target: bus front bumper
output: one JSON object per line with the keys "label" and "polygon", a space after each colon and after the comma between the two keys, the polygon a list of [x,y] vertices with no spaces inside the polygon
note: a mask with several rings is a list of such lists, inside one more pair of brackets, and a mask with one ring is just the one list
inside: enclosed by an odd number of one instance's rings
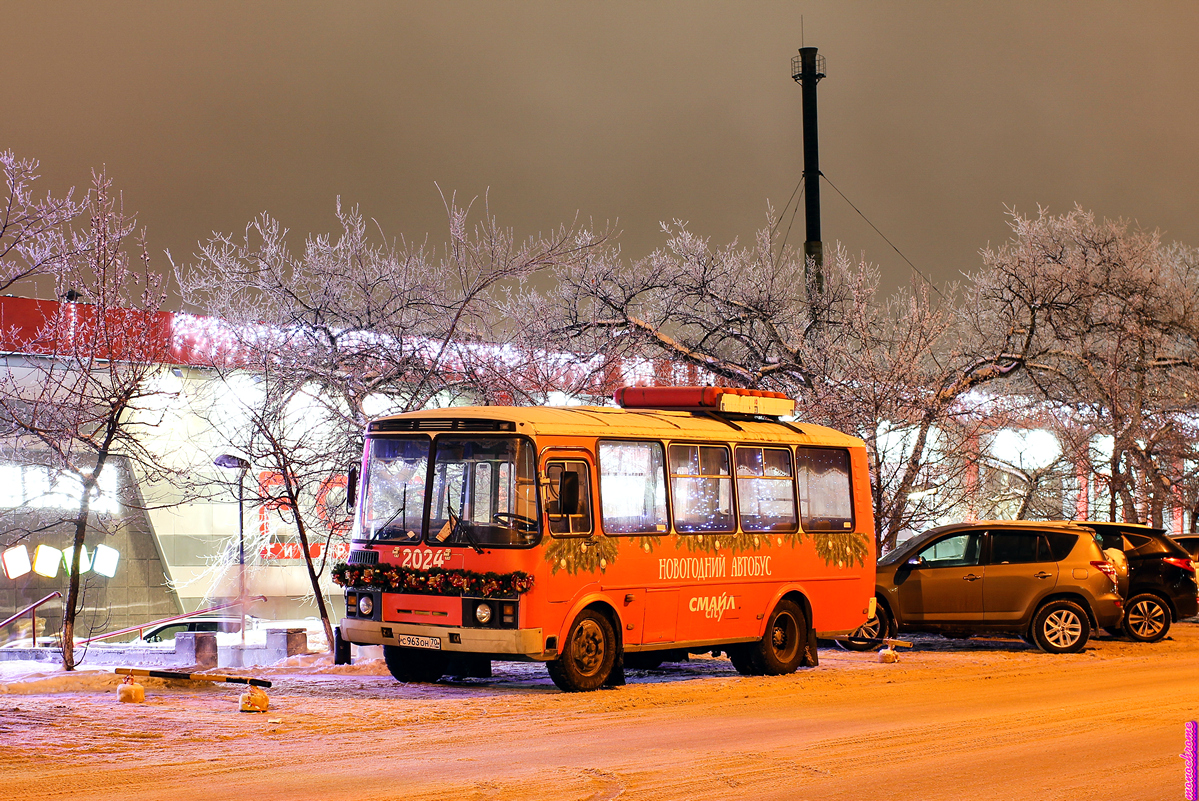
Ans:
{"label": "bus front bumper", "polygon": [[[454,652],[510,655],[538,659],[547,657],[542,629],[488,629],[438,626],[419,624],[384,622],[344,618],[340,621],[341,637],[348,642],[361,645],[411,645],[415,642],[436,640],[441,647],[430,649]],[[415,641],[405,638],[422,638]]]}

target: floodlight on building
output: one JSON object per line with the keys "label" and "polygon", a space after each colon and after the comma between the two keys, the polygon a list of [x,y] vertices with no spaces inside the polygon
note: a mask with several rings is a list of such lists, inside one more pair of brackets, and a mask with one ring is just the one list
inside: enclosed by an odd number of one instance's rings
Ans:
{"label": "floodlight on building", "polygon": [[39,575],[48,578],[53,578],[57,577],[60,564],[63,558],[63,551],[45,544],[39,544],[35,551],[33,563],[33,571]]}
{"label": "floodlight on building", "polygon": [[117,550],[109,546],[102,544],[97,544],[94,550],[92,560],[92,571],[109,578],[114,578],[120,556]]}
{"label": "floodlight on building", "polygon": [[[79,571],[81,575],[87,572],[91,569],[91,561],[86,546],[81,546]],[[62,550],[62,561],[65,568],[69,571],[74,557],[74,546],[70,546]]]}
{"label": "floodlight on building", "polygon": [[7,578],[14,579],[29,573],[32,568],[27,547],[22,543],[5,550],[0,557],[0,562],[3,566],[3,570]]}

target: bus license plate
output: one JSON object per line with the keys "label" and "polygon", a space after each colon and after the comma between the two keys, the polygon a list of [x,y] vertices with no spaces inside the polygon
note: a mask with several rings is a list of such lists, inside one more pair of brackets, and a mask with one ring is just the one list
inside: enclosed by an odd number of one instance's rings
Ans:
{"label": "bus license plate", "polygon": [[434,637],[426,637],[411,635],[398,635],[397,642],[399,646],[437,650],[441,650],[441,639]]}

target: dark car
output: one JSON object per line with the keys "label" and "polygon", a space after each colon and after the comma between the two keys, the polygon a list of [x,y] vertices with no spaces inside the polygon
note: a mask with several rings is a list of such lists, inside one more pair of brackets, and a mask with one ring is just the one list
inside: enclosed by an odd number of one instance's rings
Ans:
{"label": "dark car", "polygon": [[1134,524],[1075,520],[1075,524],[1094,529],[1100,537],[1104,548],[1114,548],[1123,551],[1128,561],[1128,587],[1125,591],[1125,614],[1120,626],[1109,633],[1122,633],[1137,641],[1156,642],[1166,636],[1172,622],[1196,615],[1199,610],[1199,587],[1192,555],[1176,540],[1166,535],[1163,529]]}
{"label": "dark car", "polygon": [[1175,535],[1172,539],[1189,553],[1193,563],[1199,564],[1199,534],[1187,534],[1185,535]]}
{"label": "dark car", "polygon": [[[1104,557],[1095,533],[1084,527],[1009,521],[992,521],[939,527],[912,538],[879,561],[876,582],[877,614],[856,634],[865,637],[915,631],[938,633],[955,638],[989,632],[1018,634],[1050,653],[1080,652],[1094,628],[1119,626],[1124,615],[1113,565]],[[861,640],[851,640],[848,647],[870,647]]]}

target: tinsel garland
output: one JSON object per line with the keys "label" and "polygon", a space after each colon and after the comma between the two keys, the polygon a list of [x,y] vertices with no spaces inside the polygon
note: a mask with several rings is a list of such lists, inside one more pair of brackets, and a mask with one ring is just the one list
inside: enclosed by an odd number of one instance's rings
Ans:
{"label": "tinsel garland", "polygon": [[478,597],[514,597],[529,591],[533,587],[534,577],[521,571],[501,574],[493,572],[481,573],[460,569],[431,568],[427,570],[419,570],[383,563],[372,565],[355,565],[339,562],[332,567],[332,578],[335,583],[348,589],[374,589],[392,592],[449,596],[468,595]]}

